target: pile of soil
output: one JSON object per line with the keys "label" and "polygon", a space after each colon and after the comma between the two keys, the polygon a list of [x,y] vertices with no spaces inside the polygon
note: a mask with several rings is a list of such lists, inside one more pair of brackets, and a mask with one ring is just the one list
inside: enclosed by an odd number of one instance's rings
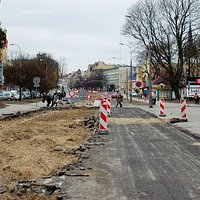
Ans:
{"label": "pile of soil", "polygon": [[[27,116],[4,121],[0,121],[0,139],[0,184],[0,199],[11,199],[10,196],[18,181],[27,180],[43,176],[56,175],[63,165],[77,162],[79,158],[75,155],[71,154],[65,154],[64,151],[77,147],[81,144],[91,135],[92,131],[89,129],[83,126],[83,120],[93,115],[99,111],[95,110],[92,110],[84,108],[75,109],[52,110],[45,110],[30,114]],[[30,197],[26,199],[38,199]]]}

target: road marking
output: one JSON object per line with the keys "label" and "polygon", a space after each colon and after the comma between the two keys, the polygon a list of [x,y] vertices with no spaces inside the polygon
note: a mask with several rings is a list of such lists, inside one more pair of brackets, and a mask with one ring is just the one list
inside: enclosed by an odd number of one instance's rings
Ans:
{"label": "road marking", "polygon": [[148,120],[148,124],[158,123],[162,123],[162,121],[160,119],[156,118],[140,119],[142,118],[108,118],[108,123],[111,124],[119,124],[123,125],[132,124],[143,124],[147,122]]}
{"label": "road marking", "polygon": [[155,149],[156,148],[154,144],[152,143],[149,144]]}
{"label": "road marking", "polygon": [[152,170],[149,168],[147,170],[149,175],[154,182],[156,179],[154,175],[153,174]]}

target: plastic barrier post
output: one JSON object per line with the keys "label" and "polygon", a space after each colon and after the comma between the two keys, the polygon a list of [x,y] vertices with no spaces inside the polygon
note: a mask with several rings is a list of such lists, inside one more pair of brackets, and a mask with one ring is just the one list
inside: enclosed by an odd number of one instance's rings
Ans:
{"label": "plastic barrier post", "polygon": [[107,100],[107,108],[108,116],[111,115],[111,99],[109,97]]}
{"label": "plastic barrier post", "polygon": [[186,104],[186,100],[184,99],[180,99],[181,107],[181,118],[182,122],[187,122],[188,120],[186,116],[186,107],[187,109]]}
{"label": "plastic barrier post", "polygon": [[92,96],[90,95],[87,96],[88,104],[88,105],[92,105],[91,100],[92,100]]}
{"label": "plastic barrier post", "polygon": [[103,100],[101,101],[100,110],[100,120],[98,133],[101,134],[108,134],[107,123],[107,101]]}
{"label": "plastic barrier post", "polygon": [[162,117],[166,117],[166,115],[164,111],[165,108],[164,103],[164,98],[161,98],[160,101],[160,112],[159,116]]}

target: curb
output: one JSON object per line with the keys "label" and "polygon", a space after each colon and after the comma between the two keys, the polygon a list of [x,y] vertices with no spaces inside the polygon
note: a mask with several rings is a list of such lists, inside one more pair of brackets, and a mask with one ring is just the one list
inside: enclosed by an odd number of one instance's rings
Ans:
{"label": "curb", "polygon": [[[200,140],[200,135],[198,135],[184,128],[173,125],[180,122],[184,123],[182,122],[184,122],[182,119],[176,118],[169,119],[165,119],[156,115],[157,114],[151,113],[141,108],[140,109],[146,112],[151,115],[151,116],[155,118],[159,118],[161,121],[170,126],[172,126],[176,129],[193,138],[197,140]],[[170,120],[173,120],[177,122],[170,122]]]}

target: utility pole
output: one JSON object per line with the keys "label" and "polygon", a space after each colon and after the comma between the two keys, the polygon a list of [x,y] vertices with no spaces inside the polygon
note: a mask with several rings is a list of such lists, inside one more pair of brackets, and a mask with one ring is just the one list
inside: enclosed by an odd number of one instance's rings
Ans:
{"label": "utility pole", "polygon": [[132,81],[133,77],[132,72],[133,71],[132,68],[132,49],[130,48],[131,59],[130,57],[131,61],[130,59],[130,80],[131,78],[130,82],[131,80],[130,85],[130,102],[132,102],[132,94],[133,96],[132,92],[133,94],[132,90],[133,92],[132,85]]}
{"label": "utility pole", "polygon": [[151,72],[151,44],[149,41],[148,53],[149,67],[148,73],[148,77],[149,81],[148,79],[149,83],[149,108],[153,108],[153,104],[152,93],[152,87]]}

